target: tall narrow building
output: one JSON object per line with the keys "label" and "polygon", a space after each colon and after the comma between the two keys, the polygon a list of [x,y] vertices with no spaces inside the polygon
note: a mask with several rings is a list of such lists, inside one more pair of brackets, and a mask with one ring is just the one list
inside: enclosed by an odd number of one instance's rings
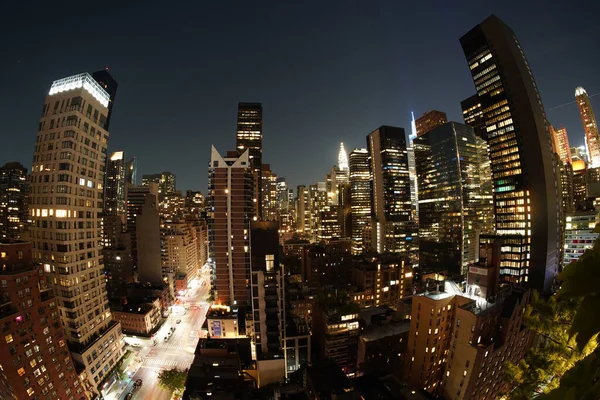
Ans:
{"label": "tall narrow building", "polygon": [[126,168],[125,179],[127,185],[131,185],[136,186],[137,184],[137,159],[136,157],[132,157],[126,164]]}
{"label": "tall narrow building", "polygon": [[105,129],[109,130],[113,107],[116,96],[118,85],[116,81],[110,73],[108,68],[103,69],[105,70],[100,70],[93,73],[92,76],[96,81],[109,95],[108,111],[106,117],[106,127]]}
{"label": "tall narrow building", "polygon": [[510,248],[510,253],[503,253],[500,268],[501,281],[528,284],[541,291],[549,291],[558,270],[561,232],[559,176],[554,161],[546,117],[532,73],[513,31],[493,14],[463,36],[460,41],[469,66],[481,105],[490,154],[494,188],[494,204],[496,231],[498,235],[522,235],[523,249]]}
{"label": "tall narrow building", "polygon": [[355,149],[350,153],[349,162],[349,171],[351,215],[352,247],[352,254],[362,254],[366,249],[365,237],[371,220],[371,197],[370,193],[371,187],[371,182],[369,164],[369,152],[365,149]]}
{"label": "tall narrow building", "polygon": [[451,121],[416,138],[414,142],[415,160],[420,191],[419,200],[419,266],[431,270],[447,270],[450,276],[466,275],[468,264],[476,262],[476,251],[480,233],[490,233],[493,228],[485,225],[493,216],[491,173],[489,168],[485,168],[488,161],[487,147],[483,139],[476,136],[472,127]]}
{"label": "tall narrow building", "polygon": [[382,126],[367,136],[367,140],[371,178],[371,215],[372,245],[378,253],[392,252],[403,253],[415,261],[417,256],[417,237],[416,226],[412,216],[412,210],[406,139],[404,128],[388,126]]}
{"label": "tall narrow building", "polygon": [[76,362],[84,367],[90,390],[97,393],[97,387],[122,356],[124,344],[120,325],[113,320],[108,305],[102,255],[100,246],[102,238],[102,202],[107,143],[109,135],[106,125],[110,95],[88,74],[84,73],[54,81],[44,103],[38,131],[31,174],[31,190],[30,213],[32,220],[32,237],[34,260],[42,264],[52,283],[60,317],[65,328],[65,336],[72,355]]}
{"label": "tall narrow building", "polygon": [[213,282],[213,295],[216,303],[221,305],[238,306],[249,306],[250,294],[250,254],[249,245],[250,223],[252,219],[253,201],[253,182],[252,171],[248,149],[240,155],[236,152],[230,152],[224,158],[213,146],[209,170],[209,240],[211,248],[211,256],[214,261]]}
{"label": "tall narrow building", "polygon": [[176,175],[170,172],[166,171],[158,174],[142,175],[142,186],[147,186],[151,183],[157,184],[159,201],[162,201],[167,195],[176,191]]}
{"label": "tall narrow building", "polygon": [[125,216],[126,202],[125,198],[126,194],[126,180],[127,168],[124,157],[124,151],[117,151],[110,154],[106,164],[106,171],[104,189],[104,210],[106,215],[118,215]]}
{"label": "tall narrow building", "polygon": [[474,129],[476,135],[481,138],[486,139],[486,135],[485,122],[481,102],[478,95],[476,94],[460,102],[463,116],[464,123],[470,126]]}
{"label": "tall narrow building", "polygon": [[413,142],[417,135],[416,123],[413,112],[411,112],[411,132],[408,136],[407,147],[407,151],[409,170],[410,185],[411,195],[411,207],[412,217],[414,221],[418,224],[418,186],[415,163]]}
{"label": "tall narrow building", "polygon": [[568,138],[567,132],[565,127],[557,128],[550,125],[549,127],[553,144],[553,148],[558,155],[561,162],[564,163],[571,163],[572,161],[570,148]]}
{"label": "tall narrow building", "polygon": [[29,213],[27,202],[29,195],[29,184],[27,178],[27,169],[17,162],[10,162],[0,167],[0,239],[20,239],[28,225]]}
{"label": "tall narrow building", "polygon": [[238,110],[236,140],[236,147],[239,153],[242,154],[249,149],[249,160],[252,169],[254,182],[254,191],[253,195],[254,207],[254,216],[258,219],[262,219],[262,198],[261,189],[262,176],[261,172],[262,160],[262,153],[263,111],[261,103],[252,103],[240,102],[238,105]]}
{"label": "tall narrow building", "polygon": [[590,164],[591,168],[600,167],[600,139],[598,127],[591,104],[589,97],[583,87],[577,87],[575,93],[576,100],[578,105],[584,130]]}

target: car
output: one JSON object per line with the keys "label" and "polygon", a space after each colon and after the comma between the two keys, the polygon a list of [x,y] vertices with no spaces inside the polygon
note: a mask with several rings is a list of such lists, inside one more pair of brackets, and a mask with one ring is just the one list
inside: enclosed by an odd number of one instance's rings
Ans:
{"label": "car", "polygon": [[166,342],[169,340],[169,336],[166,336],[164,339],[165,343]]}
{"label": "car", "polygon": [[129,393],[125,396],[125,400],[129,400],[133,398],[134,394],[130,392],[131,393]]}
{"label": "car", "polygon": [[181,319],[177,319],[176,322],[178,324],[182,323],[181,322]]}
{"label": "car", "polygon": [[141,347],[141,344],[136,342],[137,343],[134,343],[133,342],[132,347]]}
{"label": "car", "polygon": [[141,387],[143,383],[143,380],[141,379],[137,379],[134,384],[135,387]]}

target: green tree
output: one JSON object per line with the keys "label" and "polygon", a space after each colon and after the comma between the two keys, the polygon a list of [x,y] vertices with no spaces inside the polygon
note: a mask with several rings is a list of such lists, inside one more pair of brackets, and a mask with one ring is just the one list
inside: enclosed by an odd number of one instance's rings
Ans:
{"label": "green tree", "polygon": [[182,392],[185,386],[186,379],[187,377],[187,373],[181,370],[174,368],[175,369],[165,370],[161,371],[158,376],[158,380],[159,386],[171,392]]}
{"label": "green tree", "polygon": [[517,385],[516,389],[508,396],[512,399],[529,399],[539,394],[536,398],[542,400],[595,400],[600,398],[600,351],[596,339],[600,329],[600,239],[598,239],[593,248],[586,251],[578,261],[570,264],[558,275],[561,286],[556,295],[544,300],[535,295],[524,316],[525,323],[537,336],[537,342],[518,365],[506,364],[506,375],[508,380]]}

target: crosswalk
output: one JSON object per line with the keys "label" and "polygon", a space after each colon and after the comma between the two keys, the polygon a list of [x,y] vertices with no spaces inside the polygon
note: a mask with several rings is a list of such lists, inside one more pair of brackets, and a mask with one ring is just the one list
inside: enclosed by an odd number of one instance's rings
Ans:
{"label": "crosswalk", "polygon": [[175,360],[167,360],[155,358],[146,359],[143,365],[148,366],[159,367],[170,368],[174,368],[185,369],[190,367],[191,363],[187,361]]}
{"label": "crosswalk", "polygon": [[191,346],[180,344],[161,344],[160,348],[173,351],[178,351],[193,352],[195,348],[195,346]]}

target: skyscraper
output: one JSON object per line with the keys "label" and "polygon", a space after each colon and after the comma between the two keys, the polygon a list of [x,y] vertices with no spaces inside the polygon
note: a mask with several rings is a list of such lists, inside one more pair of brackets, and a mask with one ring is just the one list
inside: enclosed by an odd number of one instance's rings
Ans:
{"label": "skyscraper", "polygon": [[261,103],[248,103],[240,102],[238,105],[238,111],[236,141],[236,147],[239,153],[243,154],[245,150],[249,150],[249,161],[252,168],[254,180],[254,191],[253,198],[255,199],[254,214],[258,219],[262,218],[261,212],[262,212],[261,178],[262,152],[263,112]]}
{"label": "skyscraper", "polygon": [[106,118],[106,129],[108,130],[109,128],[112,112],[113,107],[116,96],[118,85],[116,81],[109,72],[108,68],[103,69],[105,70],[100,70],[93,73],[92,76],[97,83],[104,89],[109,96],[108,111]]}
{"label": "skyscraper", "polygon": [[562,163],[572,163],[571,152],[568,139],[567,132],[565,127],[557,128],[550,125],[549,127],[553,144],[553,148],[558,155]]}
{"label": "skyscraper", "polygon": [[261,171],[261,190],[262,200],[261,204],[263,209],[261,213],[263,220],[270,221],[275,221],[278,219],[277,206],[277,175],[271,171],[270,164],[262,164]]}
{"label": "skyscraper", "polygon": [[367,136],[367,141],[371,178],[371,214],[372,244],[377,253],[392,252],[403,253],[414,259],[417,253],[417,233],[411,210],[412,206],[411,201],[409,170],[405,132],[403,128],[388,126],[382,126]]}
{"label": "skyscraper", "polygon": [[590,100],[584,88],[582,87],[577,87],[575,91],[575,96],[579,108],[585,135],[589,159],[592,168],[600,167],[600,139],[598,127]]}
{"label": "skyscraper", "polygon": [[126,164],[126,169],[125,178],[126,184],[136,186],[137,184],[137,159],[136,157],[132,157]]}
{"label": "skyscraper", "polygon": [[96,388],[123,354],[123,343],[120,325],[112,320],[107,300],[102,255],[99,246],[102,239],[102,229],[101,218],[103,206],[102,200],[107,144],[109,134],[105,128],[110,96],[88,73],[77,75],[54,81],[44,103],[35,149],[31,177],[31,190],[30,213],[33,222],[32,229],[34,260],[41,263],[53,282],[57,305],[71,353],[76,362],[85,367],[90,386]]}
{"label": "skyscraper", "polygon": [[249,156],[249,150],[245,150],[240,156],[237,152],[229,152],[226,157],[221,156],[213,145],[209,170],[209,231],[211,251],[211,255],[215,265],[213,286],[215,302],[222,305],[237,306],[249,306],[250,294],[250,262],[249,237],[253,206],[253,184],[252,169]]}
{"label": "skyscraper", "polygon": [[446,113],[436,110],[431,110],[424,113],[421,117],[417,118],[415,122],[416,132],[417,136],[420,136],[448,122],[447,119]]}
{"label": "skyscraper", "polygon": [[340,144],[340,149],[338,155],[338,168],[342,171],[348,171],[349,167],[348,162],[348,155],[344,147],[343,143]]}
{"label": "skyscraper", "polygon": [[500,269],[501,279],[506,282],[527,283],[538,290],[549,291],[558,270],[560,238],[561,238],[559,177],[555,165],[545,114],[534,79],[524,54],[513,31],[499,19],[492,15],[463,36],[460,41],[472,75],[483,111],[490,154],[494,185],[494,201],[497,235],[522,235],[526,244],[522,249],[511,248],[511,254],[504,254]]}
{"label": "skyscraper", "polygon": [[481,102],[477,94],[466,99],[461,102],[461,107],[465,124],[466,124],[474,128],[475,134],[481,138],[486,139],[485,121],[484,118]]}
{"label": "skyscraper", "polygon": [[350,174],[349,178],[350,184],[350,189],[352,244],[352,254],[359,254],[365,251],[364,237],[371,220],[371,197],[370,192],[371,188],[371,184],[369,164],[369,152],[365,149],[355,149],[350,153],[349,162],[349,166]]}
{"label": "skyscraper", "polygon": [[437,270],[448,270],[450,275],[466,275],[467,264],[475,262],[479,233],[491,233],[492,226],[485,226],[486,221],[493,220],[493,209],[491,179],[491,171],[484,166],[488,161],[487,146],[483,139],[476,136],[472,127],[451,121],[416,138],[414,142],[415,159],[419,186],[419,267]]}
{"label": "skyscraper", "polygon": [[10,162],[0,167],[0,239],[17,239],[21,238],[23,232],[27,227],[29,215],[27,201],[29,194],[29,185],[27,179],[27,169],[17,162]]}
{"label": "skyscraper", "polygon": [[107,215],[125,215],[126,172],[127,174],[123,151],[112,152],[106,163],[106,167],[104,201],[104,210]]}
{"label": "skyscraper", "polygon": [[418,184],[417,180],[414,154],[413,141],[417,137],[416,122],[414,118],[414,114],[415,113],[411,112],[411,132],[408,136],[407,148],[407,152],[409,169],[410,187],[411,193],[411,207],[412,217],[415,222],[418,223]]}

